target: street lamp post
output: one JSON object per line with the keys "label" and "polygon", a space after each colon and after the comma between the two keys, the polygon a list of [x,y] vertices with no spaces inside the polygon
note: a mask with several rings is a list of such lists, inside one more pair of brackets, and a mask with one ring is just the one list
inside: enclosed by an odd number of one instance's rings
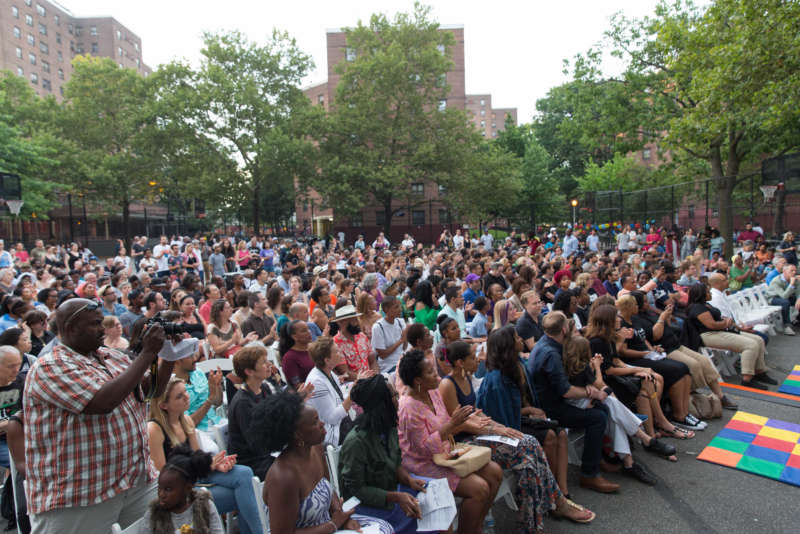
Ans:
{"label": "street lamp post", "polygon": [[576,209],[578,205],[578,201],[577,199],[573,199],[571,200],[572,212],[572,221],[573,231],[576,225]]}

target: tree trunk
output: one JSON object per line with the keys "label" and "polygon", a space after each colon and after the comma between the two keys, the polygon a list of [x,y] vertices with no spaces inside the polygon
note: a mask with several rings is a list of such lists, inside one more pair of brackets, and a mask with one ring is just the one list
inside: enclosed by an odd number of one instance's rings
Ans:
{"label": "tree trunk", "polygon": [[127,250],[130,250],[130,204],[129,200],[125,199],[122,204],[123,228],[123,237]]}
{"label": "tree trunk", "polygon": [[[717,192],[719,223],[719,228],[720,234],[725,240],[724,257],[729,259],[733,252],[733,227],[732,196],[738,170],[738,161],[731,162],[729,157],[728,166],[730,171],[727,176],[722,164],[720,145],[712,146],[710,162],[711,163],[712,175]],[[732,162],[735,169],[730,169]]]}
{"label": "tree trunk", "polygon": [[384,215],[385,213],[383,229],[386,240],[391,242],[391,234],[390,234],[393,215],[391,207],[392,205],[392,197],[391,195],[383,199]]}
{"label": "tree trunk", "polygon": [[260,185],[257,180],[254,185],[253,192],[253,227],[254,235],[258,235],[260,230]]}
{"label": "tree trunk", "polygon": [[772,227],[773,234],[781,238],[785,230],[785,208],[786,194],[785,190],[777,190],[775,194],[775,211],[773,219],[773,229]]}

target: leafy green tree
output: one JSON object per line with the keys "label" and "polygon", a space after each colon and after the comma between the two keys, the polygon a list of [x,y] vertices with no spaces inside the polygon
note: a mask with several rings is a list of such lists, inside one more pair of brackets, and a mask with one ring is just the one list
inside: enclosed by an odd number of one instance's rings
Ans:
{"label": "leafy green tree", "polygon": [[522,223],[532,230],[542,221],[554,221],[564,217],[566,206],[564,196],[560,191],[559,182],[553,169],[553,160],[549,153],[539,142],[535,134],[533,125],[516,125],[511,118],[507,117],[504,129],[500,131],[494,142],[517,158],[520,180],[518,193],[504,199],[505,215]]}
{"label": "leafy green tree", "polygon": [[121,68],[111,59],[78,55],[73,61],[73,75],[65,86],[65,96],[63,107],[56,120],[60,130],[59,135],[75,145],[78,151],[76,156],[81,162],[82,174],[73,177],[73,190],[85,195],[93,202],[100,199],[108,212],[119,210],[122,214],[124,239],[130,239],[130,205],[146,196],[149,183],[159,170],[159,148],[149,143],[148,129],[153,126],[151,112],[154,93],[150,82],[133,70]]}
{"label": "leafy green tree", "polygon": [[54,99],[43,100],[38,97],[25,79],[5,71],[0,73],[0,171],[20,175],[23,205],[20,215],[20,219],[38,218],[47,219],[49,210],[57,206],[57,192],[66,187],[63,181],[73,154],[67,142],[54,135],[50,129],[51,114],[57,107]]}
{"label": "leafy green tree", "polygon": [[800,145],[800,95],[797,90],[800,73],[800,3],[777,0],[716,0],[703,11],[687,1],[679,0],[673,3],[660,2],[654,15],[641,20],[630,20],[620,15],[615,17],[607,34],[611,53],[625,62],[626,68],[620,77],[604,76],[599,66],[601,55],[596,50],[577,57],[574,66],[574,78],[585,85],[613,87],[631,107],[630,115],[582,116],[577,118],[576,126],[623,133],[626,139],[656,140],[665,148],[707,164],[716,189],[721,231],[728,245],[732,244],[732,198],[736,187],[745,177],[742,170],[766,154],[784,153]]}
{"label": "leafy green tree", "polygon": [[178,63],[168,64],[153,75],[159,87],[160,136],[168,145],[165,168],[173,175],[194,176],[191,181],[182,180],[194,193],[203,192],[218,209],[244,215],[251,219],[257,233],[264,218],[275,226],[288,219],[294,208],[294,180],[296,176],[314,174],[315,149],[308,136],[314,129],[318,113],[299,88],[300,82],[312,65],[310,57],[302,52],[286,33],[274,31],[268,43],[262,46],[249,41],[239,32],[205,34],[202,63],[197,71]]}
{"label": "leafy green tree", "polygon": [[[346,30],[347,47],[355,57],[336,66],[341,76],[326,126],[318,136],[321,155],[321,172],[304,176],[304,184],[314,188],[341,214],[358,212],[365,205],[376,202],[385,210],[384,232],[389,233],[394,214],[422,202],[422,198],[413,194],[411,184],[422,182],[446,187],[450,201],[470,210],[470,204],[450,196],[475,191],[464,182],[475,176],[464,164],[473,157],[483,141],[467,119],[464,111],[441,106],[450,91],[445,78],[452,65],[450,50],[454,43],[454,36],[429,18],[430,9],[416,4],[413,14],[400,13],[391,21],[384,15],[373,15],[368,23]],[[497,155],[487,149],[488,166],[498,165]]]}

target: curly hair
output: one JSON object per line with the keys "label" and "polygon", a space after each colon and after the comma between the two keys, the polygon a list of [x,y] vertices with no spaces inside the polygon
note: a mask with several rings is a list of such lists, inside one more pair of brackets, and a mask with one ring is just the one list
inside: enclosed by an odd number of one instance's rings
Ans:
{"label": "curly hair", "polygon": [[252,423],[250,432],[253,432],[253,443],[262,443],[268,452],[281,451],[289,445],[304,407],[303,398],[296,393],[285,391],[268,396],[261,402],[256,405],[251,418]]}
{"label": "curly hair", "polygon": [[357,381],[351,391],[351,399],[365,410],[358,416],[355,422],[356,427],[378,435],[387,433],[392,428],[397,426],[398,422],[397,412],[392,398],[393,394],[384,376],[379,373],[371,378]]}
{"label": "curly hair", "polygon": [[188,444],[182,444],[175,447],[167,459],[162,471],[172,470],[178,473],[186,479],[189,483],[194,484],[200,479],[209,475],[211,471],[212,459],[212,455],[201,450],[192,451]]}
{"label": "curly hair", "polygon": [[403,383],[409,387],[413,387],[413,380],[422,375],[422,364],[425,358],[424,352],[413,348],[405,353],[399,363],[397,371]]}
{"label": "curly hair", "polygon": [[487,340],[487,367],[490,371],[496,369],[500,371],[503,376],[509,379],[515,384],[521,386],[521,378],[519,366],[519,356],[516,350],[516,343],[515,330],[514,326],[509,324],[499,329],[492,331]]}

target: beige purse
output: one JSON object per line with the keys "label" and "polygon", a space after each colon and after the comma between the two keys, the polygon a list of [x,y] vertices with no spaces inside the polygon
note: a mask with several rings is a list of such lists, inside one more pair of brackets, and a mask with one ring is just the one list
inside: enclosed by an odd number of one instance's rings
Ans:
{"label": "beige purse", "polygon": [[452,469],[456,475],[462,478],[467,476],[479,470],[489,463],[491,459],[491,448],[463,443],[455,443],[452,437],[450,437],[451,449],[450,453],[438,453],[433,455],[433,460],[436,465]]}

